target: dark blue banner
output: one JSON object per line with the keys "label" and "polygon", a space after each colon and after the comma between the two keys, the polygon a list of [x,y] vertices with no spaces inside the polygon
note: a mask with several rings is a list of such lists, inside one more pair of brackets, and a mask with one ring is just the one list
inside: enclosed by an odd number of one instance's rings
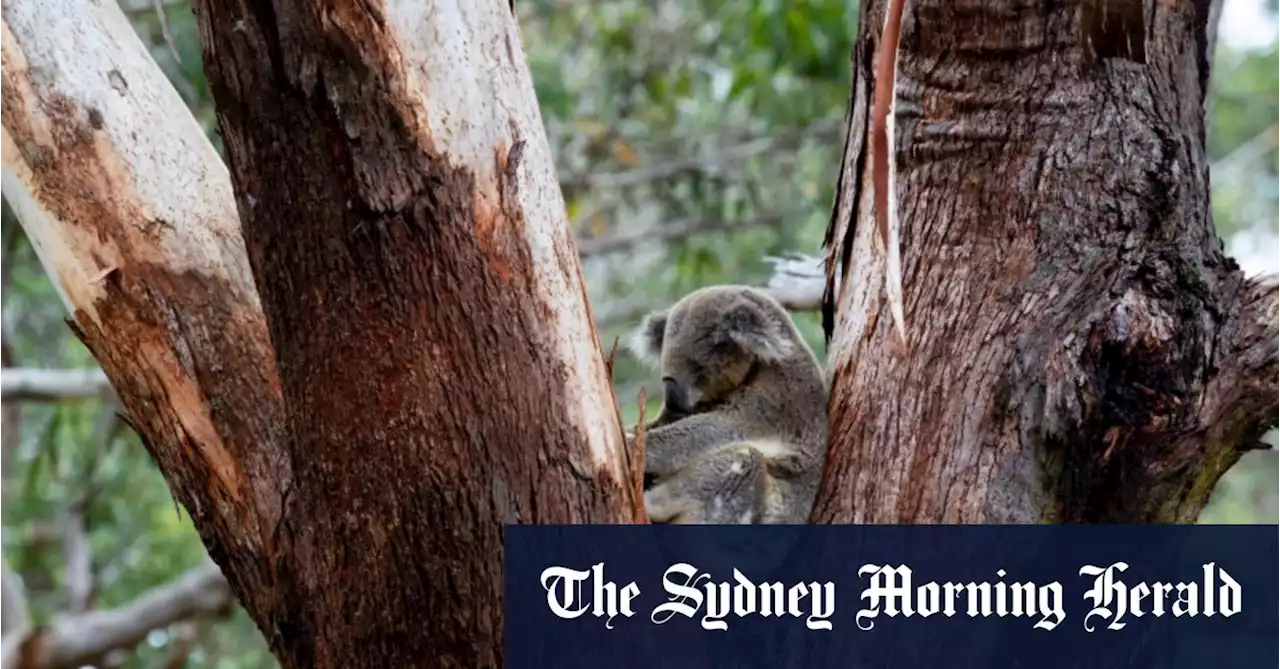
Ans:
{"label": "dark blue banner", "polygon": [[505,666],[509,669],[655,669],[663,667],[932,668],[1156,668],[1269,669],[1279,664],[1278,526],[562,526],[505,526]]}

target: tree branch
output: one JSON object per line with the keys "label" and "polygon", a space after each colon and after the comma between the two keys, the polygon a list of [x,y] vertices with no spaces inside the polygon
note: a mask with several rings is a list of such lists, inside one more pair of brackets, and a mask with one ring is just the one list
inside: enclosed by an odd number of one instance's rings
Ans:
{"label": "tree branch", "polygon": [[[786,258],[766,257],[765,261],[774,263],[775,269],[764,290],[780,302],[785,309],[794,312],[817,311],[820,307],[824,284],[823,259],[805,254],[789,254]],[[594,310],[598,328],[605,329],[636,321],[646,313],[658,307],[645,300],[634,297],[621,297],[600,306]]]}
{"label": "tree branch", "polygon": [[1221,17],[1224,4],[1224,0],[1209,0],[1209,7],[1207,12],[1205,50],[1207,59],[1209,63],[1213,63],[1216,56],[1216,50]]}
{"label": "tree branch", "polygon": [[211,565],[189,571],[170,583],[151,590],[125,606],[107,611],[96,611],[59,618],[47,627],[7,636],[3,642],[3,669],[58,669],[78,667],[114,650],[130,648],[138,643],[151,631],[177,622],[197,618],[227,615],[233,603],[232,594],[219,569]]}
{"label": "tree branch", "polygon": [[774,263],[775,269],[766,286],[766,290],[786,308],[792,311],[818,311],[821,307],[825,283],[824,262],[823,258],[802,254],[791,254],[784,258],[768,257],[764,260]]}
{"label": "tree branch", "polygon": [[1280,424],[1280,274],[1267,274],[1249,280],[1240,296],[1238,319],[1238,344],[1232,364],[1238,371],[1240,398],[1236,408],[1257,423],[1258,437],[1269,428]]}
{"label": "tree branch", "polygon": [[111,390],[111,384],[104,372],[99,369],[67,370],[55,370],[28,368],[5,368],[0,374],[0,399],[7,401],[37,401],[56,402],[100,397]]}
{"label": "tree branch", "polygon": [[681,157],[634,169],[616,172],[592,174],[563,174],[559,179],[563,189],[577,189],[622,188],[660,180],[687,173],[706,172],[768,152],[792,149],[808,138],[820,139],[840,133],[842,129],[837,119],[823,122],[799,131],[779,135],[760,137],[742,143],[721,148],[711,155],[688,158]]}
{"label": "tree branch", "polygon": [[65,512],[62,520],[63,540],[63,552],[66,574],[66,587],[68,598],[67,613],[76,614],[83,613],[89,609],[93,591],[92,549],[87,531],[84,510],[78,502],[73,502]]}
{"label": "tree branch", "polygon": [[159,665],[160,669],[183,669],[187,664],[191,652],[199,639],[201,631],[201,625],[199,621],[187,621],[178,625],[173,635],[170,648]]}
{"label": "tree branch", "polygon": [[[20,441],[22,413],[22,406],[15,402],[11,402],[0,409],[0,472],[6,474],[11,472],[12,457],[16,452]],[[6,341],[0,341],[0,368],[7,371],[0,371],[0,385],[15,362],[11,345],[7,338],[7,333],[0,333],[0,337],[4,337]]]}
{"label": "tree branch", "polygon": [[637,232],[631,232],[581,240],[577,244],[580,257],[584,258],[596,255],[626,250],[644,242],[675,240],[706,232],[721,232],[759,227],[776,227],[782,222],[783,216],[779,214],[771,214],[744,221],[730,221],[720,218],[690,217],[677,220]]}
{"label": "tree branch", "polygon": [[8,568],[6,559],[0,565],[0,593],[2,597],[0,604],[0,634],[7,636],[16,630],[26,627],[29,623],[26,596],[21,580],[17,575]]}

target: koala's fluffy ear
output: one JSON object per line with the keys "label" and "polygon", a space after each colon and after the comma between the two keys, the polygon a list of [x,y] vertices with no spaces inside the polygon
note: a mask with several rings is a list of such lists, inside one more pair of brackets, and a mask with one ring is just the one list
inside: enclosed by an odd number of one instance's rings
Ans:
{"label": "koala's fluffy ear", "polygon": [[783,329],[775,323],[755,304],[743,300],[728,310],[723,326],[725,337],[750,355],[763,362],[776,362],[785,358],[792,353],[792,345]]}
{"label": "koala's fluffy ear", "polygon": [[665,330],[668,318],[668,312],[663,310],[653,312],[646,316],[639,327],[632,334],[628,342],[628,348],[639,358],[651,364],[656,364],[660,363]]}

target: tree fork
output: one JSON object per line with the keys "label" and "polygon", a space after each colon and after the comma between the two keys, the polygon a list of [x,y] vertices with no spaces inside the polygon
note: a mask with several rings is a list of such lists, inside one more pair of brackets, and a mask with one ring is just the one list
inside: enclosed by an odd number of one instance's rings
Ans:
{"label": "tree fork", "polygon": [[1203,45],[1208,14],[1156,3],[1143,63],[1122,59],[1089,60],[1082,51],[1077,3],[1018,5],[999,0],[959,5],[948,0],[912,0],[902,26],[898,72],[898,167],[905,301],[911,327],[907,354],[893,354],[891,328],[879,290],[885,259],[874,247],[866,136],[872,59],[886,2],[864,3],[844,164],[828,240],[828,264],[842,260],[840,295],[829,290],[827,309],[840,305],[829,357],[832,371],[831,451],[813,522],[1192,522],[1220,476],[1277,420],[1277,290],[1273,277],[1246,278],[1223,252],[1211,220],[1204,134],[1205,57],[1184,45]]}
{"label": "tree fork", "polygon": [[245,238],[280,370],[292,480],[279,538],[276,585],[284,599],[271,622],[284,640],[280,657],[287,667],[418,666],[429,656],[442,666],[497,666],[501,659],[501,527],[503,523],[628,523],[640,507],[611,385],[596,336],[531,80],[510,7],[498,0],[393,4],[196,1],[207,78],[216,104]]}

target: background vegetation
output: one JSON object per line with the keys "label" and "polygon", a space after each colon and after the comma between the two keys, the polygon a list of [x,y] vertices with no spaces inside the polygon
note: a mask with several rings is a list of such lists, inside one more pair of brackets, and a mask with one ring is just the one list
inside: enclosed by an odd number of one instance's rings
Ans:
{"label": "background vegetation", "polygon": [[[517,3],[525,45],[580,251],[594,311],[606,348],[648,310],[667,305],[693,288],[721,282],[764,284],[772,267],[765,258],[795,252],[817,254],[830,211],[849,87],[849,55],[856,29],[857,4],[835,0],[732,2],[724,0],[615,0],[585,4],[568,0],[528,0]],[[119,424],[111,397],[96,401],[3,407],[3,552],[9,568],[21,578],[37,622],[68,607],[64,540],[77,532],[91,543],[94,607],[117,606],[199,564],[205,550],[134,433]],[[1266,2],[1268,42],[1243,46],[1231,20],[1223,23],[1213,82],[1209,151],[1213,164],[1215,221],[1228,251],[1249,271],[1277,271],[1277,50],[1274,0]],[[3,222],[3,353],[8,367],[90,368],[95,362],[66,327],[62,305],[6,205]],[[157,631],[133,653],[108,659],[107,666],[274,667],[255,626],[238,609],[231,617]],[[151,0],[120,0],[142,39],[217,144],[215,115],[203,78],[195,24],[188,2],[164,2],[163,24]],[[1202,523],[1277,523],[1277,459],[1275,450],[1250,454],[1220,483]],[[636,421],[638,389],[648,382],[652,417],[660,402],[656,378],[620,352],[615,375],[625,421]],[[824,352],[817,315],[803,314],[795,318],[821,358]],[[1258,3],[1228,0],[1228,19],[1239,6]]]}

